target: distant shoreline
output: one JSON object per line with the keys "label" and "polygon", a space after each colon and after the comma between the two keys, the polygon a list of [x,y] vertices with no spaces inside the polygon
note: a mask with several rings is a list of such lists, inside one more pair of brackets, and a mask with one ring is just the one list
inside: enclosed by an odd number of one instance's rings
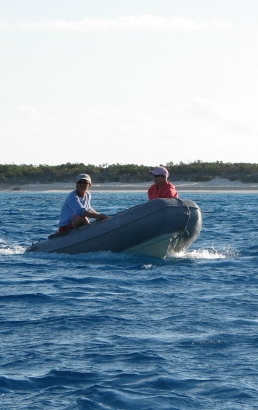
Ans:
{"label": "distant shoreline", "polygon": [[[177,181],[173,181],[179,193],[182,192],[217,192],[224,192],[228,191],[233,192],[251,192],[258,193],[258,183],[243,183],[239,181],[230,181],[230,180],[217,177],[210,181],[206,182]],[[44,184],[39,183],[35,184],[13,185],[6,186],[0,185],[0,192],[51,192],[70,191],[75,188],[75,184],[71,183],[52,183]],[[111,192],[131,192],[147,192],[148,187],[151,185],[152,181],[145,183],[97,183],[92,185],[91,190],[92,192],[96,191]]]}

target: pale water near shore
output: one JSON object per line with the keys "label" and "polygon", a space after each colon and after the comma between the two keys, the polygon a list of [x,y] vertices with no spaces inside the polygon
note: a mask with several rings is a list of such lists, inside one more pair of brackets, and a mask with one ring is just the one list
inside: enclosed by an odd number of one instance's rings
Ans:
{"label": "pale water near shore", "polygon": [[[206,191],[245,191],[254,192],[258,191],[258,183],[243,183],[239,181],[232,181],[217,177],[208,182],[175,181],[173,183],[179,192]],[[71,183],[49,183],[47,184],[39,183],[29,184],[14,186],[0,186],[0,191],[47,191],[69,191],[75,189],[75,184]],[[153,183],[151,181],[144,183],[93,183],[91,190],[94,191],[132,191],[147,192],[148,187]]]}

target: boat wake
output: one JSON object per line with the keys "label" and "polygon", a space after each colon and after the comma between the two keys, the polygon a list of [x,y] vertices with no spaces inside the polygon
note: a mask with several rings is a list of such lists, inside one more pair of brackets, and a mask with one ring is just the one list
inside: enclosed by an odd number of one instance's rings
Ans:
{"label": "boat wake", "polygon": [[240,253],[228,247],[221,250],[218,250],[212,247],[212,248],[203,249],[199,249],[191,251],[188,250],[177,253],[171,253],[166,257],[170,259],[172,258],[183,259],[222,259],[233,258],[239,256]]}
{"label": "boat wake", "polygon": [[6,255],[21,254],[25,252],[25,248],[21,246],[13,245],[11,245],[6,242],[2,239],[0,239],[0,255]]}

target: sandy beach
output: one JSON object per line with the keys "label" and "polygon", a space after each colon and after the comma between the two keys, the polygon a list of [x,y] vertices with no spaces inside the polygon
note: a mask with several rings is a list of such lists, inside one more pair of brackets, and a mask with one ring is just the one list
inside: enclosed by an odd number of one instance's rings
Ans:
{"label": "sandy beach", "polygon": [[[258,192],[258,183],[252,183],[248,184],[237,181],[232,181],[217,177],[208,182],[175,181],[173,182],[179,192],[190,192],[194,191],[205,192],[212,192],[216,191],[221,192],[244,192]],[[5,186],[0,186],[0,191],[10,191],[15,192],[34,191],[43,192],[48,191],[52,192],[59,191],[65,191],[69,192],[75,188],[75,184],[71,183],[53,183],[45,184],[39,183],[13,186],[15,185]],[[146,192],[152,181],[144,183],[92,183],[91,191],[115,192],[124,191],[133,191]]]}

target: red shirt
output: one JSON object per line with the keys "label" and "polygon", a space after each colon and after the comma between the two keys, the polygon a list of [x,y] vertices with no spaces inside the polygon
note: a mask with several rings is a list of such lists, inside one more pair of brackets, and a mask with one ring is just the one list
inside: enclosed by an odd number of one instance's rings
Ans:
{"label": "red shirt", "polygon": [[161,198],[178,198],[178,194],[174,185],[171,183],[167,181],[166,180],[165,184],[160,187],[156,184],[151,185],[149,189],[148,190],[148,196],[149,200],[151,200]]}

